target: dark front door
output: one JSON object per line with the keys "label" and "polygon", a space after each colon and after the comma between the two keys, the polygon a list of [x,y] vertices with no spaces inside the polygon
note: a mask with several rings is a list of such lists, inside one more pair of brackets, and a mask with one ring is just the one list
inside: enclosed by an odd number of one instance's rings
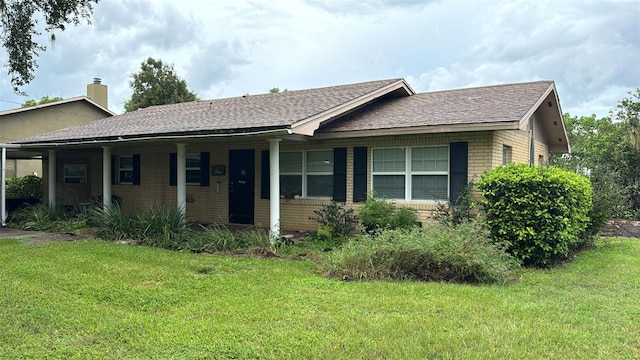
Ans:
{"label": "dark front door", "polygon": [[254,195],[255,189],[254,156],[254,149],[248,150],[229,150],[229,222],[241,224],[253,224],[254,220]]}

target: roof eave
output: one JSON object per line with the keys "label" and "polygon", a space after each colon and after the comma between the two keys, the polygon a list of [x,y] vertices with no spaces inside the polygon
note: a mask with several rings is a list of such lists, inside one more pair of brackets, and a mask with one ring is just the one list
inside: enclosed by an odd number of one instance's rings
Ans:
{"label": "roof eave", "polygon": [[179,141],[183,140],[209,138],[248,136],[269,135],[288,135],[292,133],[288,127],[280,127],[282,128],[256,129],[231,132],[219,133],[206,133],[196,134],[192,133],[174,134],[151,134],[143,136],[121,137],[111,137],[87,139],[86,138],[71,140],[30,142],[24,143],[12,143],[22,148],[38,148],[42,149],[51,148],[56,148],[64,146],[91,145],[101,146],[137,142],[163,141],[170,140]]}
{"label": "roof eave", "polygon": [[330,120],[345,114],[378,98],[399,90],[400,96],[410,96],[415,94],[414,90],[406,83],[404,79],[399,80],[362,96],[340,105],[324,111],[320,113],[297,122],[291,125],[291,131],[295,134],[314,136],[315,132],[322,124],[326,124]]}
{"label": "roof eave", "polygon": [[313,138],[320,139],[336,139],[345,138],[368,137],[387,136],[412,135],[442,133],[469,132],[507,130],[519,130],[519,124],[516,120],[512,122],[494,122],[475,124],[459,124],[437,125],[408,127],[381,129],[377,129],[357,130],[329,132],[316,134]]}

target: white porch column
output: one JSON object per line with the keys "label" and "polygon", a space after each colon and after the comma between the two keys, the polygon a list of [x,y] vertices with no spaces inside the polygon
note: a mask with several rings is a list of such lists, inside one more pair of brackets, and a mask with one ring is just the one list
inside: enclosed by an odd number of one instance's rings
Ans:
{"label": "white porch column", "polygon": [[112,205],[112,198],[111,175],[112,170],[111,157],[111,147],[104,146],[102,147],[103,151],[102,172],[103,192],[103,203],[104,209],[109,209]]}
{"label": "white porch column", "polygon": [[56,206],[56,173],[57,175],[56,168],[57,168],[56,161],[56,154],[55,150],[48,150],[48,203],[50,207]]}
{"label": "white porch column", "polygon": [[177,190],[177,202],[178,210],[184,215],[186,215],[186,145],[183,143],[176,143],[177,151],[177,180],[176,184]]}
{"label": "white porch column", "polygon": [[270,239],[272,243],[278,240],[280,233],[280,185],[279,152],[279,144],[282,139],[269,139],[270,147],[269,155],[270,183],[270,195],[269,199],[270,205]]}
{"label": "white porch column", "polygon": [[7,159],[6,154],[6,148],[2,146],[1,152],[0,165],[1,163],[0,178],[0,226],[5,227],[6,225],[7,212],[6,209],[6,183],[5,185],[6,177],[6,163]]}

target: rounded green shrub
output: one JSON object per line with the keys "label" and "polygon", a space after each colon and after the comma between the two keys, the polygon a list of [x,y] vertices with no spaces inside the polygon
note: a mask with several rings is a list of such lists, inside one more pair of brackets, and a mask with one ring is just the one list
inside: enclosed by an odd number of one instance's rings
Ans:
{"label": "rounded green shrub", "polygon": [[29,198],[42,199],[42,179],[34,175],[27,175],[27,176],[15,178],[6,178],[6,196],[8,199],[17,198]]}
{"label": "rounded green shrub", "polygon": [[511,164],[507,166],[496,168],[484,174],[477,185],[483,197],[481,207],[488,223],[493,241],[501,244],[525,265],[542,267],[550,265],[553,261],[566,258],[571,250],[580,247],[587,237],[586,231],[590,223],[589,214],[592,208],[592,191],[589,180],[583,176],[553,166],[529,166],[522,164]]}
{"label": "rounded green shrub", "polygon": [[370,196],[359,210],[359,217],[365,229],[370,232],[385,229],[398,229],[415,227],[417,224],[417,214],[414,208],[403,207],[399,207],[392,202],[382,199],[377,199]]}

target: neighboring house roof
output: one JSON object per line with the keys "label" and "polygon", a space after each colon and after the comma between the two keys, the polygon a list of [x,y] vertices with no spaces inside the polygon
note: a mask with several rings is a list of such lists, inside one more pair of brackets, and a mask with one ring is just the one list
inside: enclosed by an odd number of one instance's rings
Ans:
{"label": "neighboring house roof", "polygon": [[53,107],[60,105],[81,101],[85,101],[103,111],[109,115],[114,115],[116,114],[93,100],[85,96],[78,96],[72,98],[60,100],[38,105],[24,107],[13,109],[8,110],[0,111],[0,117],[6,115],[20,113]]}
{"label": "neighboring house roof", "polygon": [[569,146],[555,87],[553,81],[543,81],[472,88],[416,94],[402,78],[262,95],[246,95],[240,97],[155,106],[95,121],[85,124],[21,140],[16,143],[33,145],[91,143],[170,137],[223,136],[285,130],[289,134],[312,135],[319,138],[409,134],[420,133],[517,129],[530,131],[529,119],[535,114],[540,118],[552,152],[569,152]]}
{"label": "neighboring house roof", "polygon": [[93,141],[147,137],[187,135],[230,134],[276,130],[289,130],[293,133],[311,135],[323,123],[383,96],[407,96],[415,93],[402,78],[313,89],[256,95],[245,95],[240,97],[154,106],[37,136],[17,141],[22,144],[85,141]]}

